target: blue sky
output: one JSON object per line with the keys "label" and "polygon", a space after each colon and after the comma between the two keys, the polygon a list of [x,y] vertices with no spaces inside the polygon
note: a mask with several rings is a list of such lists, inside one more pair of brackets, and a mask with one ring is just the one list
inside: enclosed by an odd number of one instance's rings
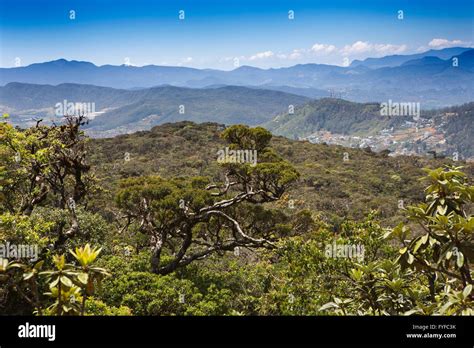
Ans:
{"label": "blue sky", "polygon": [[[474,1],[372,0],[359,1],[335,0],[320,1],[316,0],[269,1],[252,0],[54,0],[0,0],[0,67],[12,67],[16,63],[22,66],[60,58],[89,61],[99,65],[109,64],[118,65],[126,63],[140,66],[150,64],[184,66],[203,68],[233,69],[237,65],[251,65],[265,68],[287,66],[303,63],[321,63],[343,65],[353,60],[395,54],[409,54],[433,48],[437,49],[454,46],[473,46]],[[184,11],[184,20],[179,19],[180,10]],[[293,11],[294,19],[289,19],[289,11]],[[75,11],[75,19],[70,18],[71,11]],[[403,19],[399,19],[399,11],[403,11]]]}

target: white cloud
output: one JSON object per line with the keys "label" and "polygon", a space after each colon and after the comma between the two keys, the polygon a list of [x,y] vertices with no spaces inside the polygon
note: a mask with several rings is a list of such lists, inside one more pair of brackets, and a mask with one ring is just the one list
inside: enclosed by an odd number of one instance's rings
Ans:
{"label": "white cloud", "polygon": [[306,48],[299,48],[286,51],[275,52],[270,50],[264,51],[250,55],[235,57],[225,57],[218,60],[226,65],[233,61],[234,67],[236,59],[241,62],[252,63],[251,65],[263,67],[284,66],[289,66],[298,63],[307,63],[334,64],[347,66],[350,62],[349,58],[354,59],[361,59],[369,57],[378,57],[395,54],[401,54],[409,50],[407,44],[374,43],[367,41],[358,40],[350,44],[338,47],[335,45],[327,43],[315,43],[311,46]]}
{"label": "white cloud", "polygon": [[180,59],[180,61],[175,65],[178,66],[183,66],[188,65],[194,62],[194,59],[191,57],[187,57]]}
{"label": "white cloud", "polygon": [[281,60],[297,60],[306,58],[310,58],[315,55],[321,56],[330,54],[336,52],[336,47],[333,45],[316,43],[312,47],[308,49],[302,48],[298,49],[294,49],[288,53],[279,53],[274,56]]}
{"label": "white cloud", "polygon": [[436,38],[431,40],[428,44],[430,48],[437,49],[447,48],[452,47],[460,46],[464,47],[467,46],[467,47],[471,46],[471,42],[467,42],[460,40],[451,40],[440,38]]}
{"label": "white cloud", "polygon": [[292,52],[288,57],[288,59],[293,60],[300,59],[302,57],[302,53],[300,51],[296,51],[296,50]]}
{"label": "white cloud", "polygon": [[376,55],[385,55],[398,54],[406,51],[408,47],[404,44],[400,45],[390,44],[375,44],[365,41],[357,41],[350,45],[345,45],[341,50],[342,55],[359,55],[365,53],[372,53]]}
{"label": "white cloud", "polygon": [[402,53],[406,51],[408,47],[404,43],[403,45],[383,44],[378,44],[374,46],[374,49],[377,53],[385,55]]}
{"label": "white cloud", "polygon": [[306,51],[305,49],[294,49],[291,53],[287,55],[282,55],[287,57],[283,57],[290,60],[296,60],[302,58]]}
{"label": "white cloud", "polygon": [[337,48],[333,45],[329,45],[316,43],[311,47],[311,51],[317,53],[323,53],[328,54],[334,52],[336,49]]}
{"label": "white cloud", "polygon": [[276,59],[277,58],[281,60],[297,60],[305,57],[305,56],[308,51],[309,50],[303,49],[295,49],[290,53],[286,54],[284,53],[280,53],[276,55]]}
{"label": "white cloud", "polygon": [[353,54],[358,54],[371,51],[372,47],[372,45],[368,42],[361,41],[357,41],[351,45],[345,45],[341,52],[346,55]]}
{"label": "white cloud", "polygon": [[[365,41],[357,41],[350,45],[347,45],[340,49],[332,44],[315,43],[309,48],[304,48],[294,49],[288,52],[279,52],[275,53],[271,50],[260,52],[250,56],[241,56],[240,59],[246,61],[262,61],[267,60],[267,64],[271,60],[273,61],[278,60],[282,62],[285,61],[310,61],[317,57],[326,61],[333,61],[336,57],[352,55],[355,56],[359,56],[362,54],[371,54],[375,56],[379,56],[393,54],[397,54],[407,50],[407,45],[381,44],[375,44]],[[231,57],[226,57],[223,61],[230,61]]]}
{"label": "white cloud", "polygon": [[251,61],[256,60],[269,58],[274,56],[274,53],[271,51],[264,51],[266,52],[261,52],[251,56],[249,59]]}

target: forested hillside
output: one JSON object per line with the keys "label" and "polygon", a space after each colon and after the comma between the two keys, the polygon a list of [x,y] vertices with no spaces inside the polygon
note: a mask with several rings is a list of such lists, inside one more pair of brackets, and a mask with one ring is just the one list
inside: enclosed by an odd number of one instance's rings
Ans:
{"label": "forested hillside", "polygon": [[141,130],[147,130],[158,124],[188,120],[199,122],[213,121],[228,124],[241,123],[251,125],[257,125],[268,121],[291,105],[295,107],[309,100],[309,98],[279,91],[233,86],[224,86],[212,88],[198,89],[170,86],[162,86],[144,89],[128,90],[77,84],[62,84],[57,86],[10,83],[0,89],[0,105],[5,112],[9,112],[12,122],[22,127],[34,125],[34,119],[43,118],[46,123],[52,119],[59,121],[63,113],[57,111],[57,104],[86,103],[94,106],[94,112],[89,111],[87,115],[91,120],[86,127],[89,134],[96,137],[111,136]]}
{"label": "forested hillside", "polygon": [[466,159],[472,159],[474,155],[474,137],[472,124],[474,120],[474,103],[468,103],[454,107],[432,110],[419,110],[419,115],[382,115],[380,103],[355,103],[341,99],[327,98],[317,100],[313,100],[295,108],[292,113],[286,112],[277,116],[271,121],[264,123],[264,126],[274,133],[293,139],[309,139],[314,138],[319,142],[326,138],[320,136],[321,132],[329,134],[327,140],[333,143],[355,147],[364,147],[371,146],[377,151],[390,149],[405,154],[410,150],[418,155],[428,155],[434,152],[440,153],[444,156],[452,157],[456,154]]}
{"label": "forested hillside", "polygon": [[[295,209],[309,209],[322,213],[326,219],[333,219],[338,222],[344,217],[361,219],[372,209],[379,210],[383,220],[402,217],[402,211],[398,208],[399,200],[403,200],[407,203],[413,203],[423,198],[423,184],[417,180],[424,175],[422,168],[427,167],[435,168],[453,162],[448,159],[434,159],[410,156],[390,157],[385,153],[374,153],[369,150],[350,149],[339,146],[331,146],[289,140],[283,137],[273,137],[272,146],[284,159],[292,163],[301,175],[298,182],[287,195],[286,199],[292,199],[296,202]],[[94,139],[91,144],[91,159],[98,176],[103,179],[106,186],[112,185],[121,178],[155,174],[165,177],[183,176],[187,177],[198,176],[218,177],[220,167],[216,160],[218,150],[225,147],[225,141],[219,136],[226,126],[213,123],[196,124],[191,122],[182,122],[155,127],[150,131],[104,139]]]}
{"label": "forested hillside", "polygon": [[[324,129],[335,133],[360,135],[365,134],[375,134],[384,128],[404,122],[398,118],[382,117],[380,114],[380,104],[376,103],[370,103],[362,104],[339,99],[325,98],[317,100],[311,101],[300,107],[296,108],[292,114],[286,113],[277,117],[264,125],[266,127],[277,134],[292,138],[296,135],[298,137],[305,137],[319,130]],[[409,119],[409,117],[404,117],[404,119]]]}
{"label": "forested hillside", "polygon": [[436,115],[434,118],[439,125],[445,130],[446,138],[447,143],[455,150],[466,155],[466,157],[474,157],[474,128],[472,125],[474,121],[474,103],[468,103],[463,105],[451,107],[437,112],[432,112]]}
{"label": "forested hillside", "polygon": [[[471,208],[474,199],[473,166],[459,161],[410,157],[387,157],[385,153],[292,141],[281,137],[274,137],[265,129],[239,125],[226,128],[218,124],[183,122],[158,126],[149,131],[107,139],[87,139],[80,130],[85,124],[85,119],[70,117],[61,126],[38,126],[19,131],[6,122],[0,123],[0,239],[16,244],[33,244],[39,247],[37,258],[28,260],[2,259],[0,266],[0,309],[7,314],[68,315],[275,315],[366,314],[370,315],[449,314],[472,314],[472,288],[471,267],[474,223]],[[225,149],[228,153],[245,149],[255,154],[256,161],[219,160],[218,154]]]}

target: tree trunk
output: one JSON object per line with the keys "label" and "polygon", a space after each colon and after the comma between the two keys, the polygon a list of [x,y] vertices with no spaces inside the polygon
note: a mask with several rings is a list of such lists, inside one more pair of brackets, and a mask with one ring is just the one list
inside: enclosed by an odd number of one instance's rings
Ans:
{"label": "tree trunk", "polygon": [[156,274],[160,273],[159,272],[160,266],[161,253],[163,244],[163,242],[161,239],[156,242],[155,246],[152,251],[151,260],[151,264],[152,272]]}

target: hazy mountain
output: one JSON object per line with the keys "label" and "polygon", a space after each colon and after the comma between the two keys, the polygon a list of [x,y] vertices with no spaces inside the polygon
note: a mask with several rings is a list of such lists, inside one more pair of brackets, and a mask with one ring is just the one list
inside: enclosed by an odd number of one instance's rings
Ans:
{"label": "hazy mountain", "polygon": [[463,67],[463,69],[469,70],[473,72],[474,72],[474,48],[463,53],[458,56],[458,64]]}
{"label": "hazy mountain", "polygon": [[331,91],[322,89],[307,87],[301,87],[281,86],[267,85],[263,85],[258,87],[264,89],[275,90],[284,92],[303,96],[314,99],[319,98],[328,97],[331,95]]}
{"label": "hazy mountain", "polygon": [[68,83],[55,86],[19,83],[10,83],[5,86],[0,88],[0,104],[18,111],[33,109],[53,108],[56,103],[61,103],[65,100],[72,102],[95,102],[97,111],[109,107],[118,107],[130,103],[130,100],[138,98],[144,93],[143,90],[123,90],[106,87],[100,87],[92,85],[84,85]]}
{"label": "hazy mountain", "polygon": [[447,48],[439,50],[429,50],[425,52],[417,54],[405,55],[392,55],[379,58],[368,58],[362,61],[360,60],[355,60],[351,62],[351,67],[363,66],[374,69],[384,67],[394,67],[399,66],[406,62],[419,59],[425,57],[436,57],[445,60],[458,55],[472,48],[456,47],[451,48]]}
{"label": "hazy mountain", "polygon": [[[260,89],[273,90],[307,97],[313,99],[327,97],[331,96],[332,91],[328,90],[306,87],[295,87],[280,85],[282,86],[267,84],[264,85],[256,86],[247,85],[246,88]],[[214,85],[210,85],[204,88],[218,88],[225,87],[228,85],[222,84],[218,84]]]}
{"label": "hazy mountain", "polygon": [[[433,50],[414,55],[373,58],[344,67],[321,64],[301,64],[290,67],[274,69],[261,69],[244,65],[231,71],[158,66],[151,65],[142,67],[126,66],[96,66],[92,63],[61,60],[16,68],[0,69],[0,84],[15,82],[46,84],[76,83],[135,90],[157,86],[170,85],[182,87],[201,88],[212,86],[236,85],[278,90],[313,98],[336,96],[349,100],[361,102],[384,101],[390,99],[422,102],[424,108],[444,107],[467,102],[474,100],[474,50],[466,48],[452,48],[437,51]],[[458,59],[458,66],[454,66],[451,58],[454,54]]]}
{"label": "hazy mountain", "polygon": [[118,66],[109,65],[97,66],[89,62],[69,61],[62,59],[54,61],[34,64],[25,67],[7,68],[0,69],[0,84],[3,85],[10,82],[18,82],[40,84],[50,84],[54,85],[64,83],[77,83],[119,88],[150,87],[162,84],[185,85],[188,80],[203,78],[209,74],[213,70],[204,70],[182,67],[157,66],[151,65],[140,67],[122,65]]}
{"label": "hazy mountain", "polygon": [[12,121],[18,124],[31,122],[31,117],[54,117],[56,104],[65,102],[78,103],[94,103],[97,114],[89,124],[89,130],[92,134],[100,136],[107,134],[127,133],[136,130],[148,129],[157,124],[186,120],[198,122],[214,121],[229,124],[241,123],[251,125],[260,124],[270,120],[276,115],[288,109],[291,104],[295,106],[308,102],[308,98],[278,91],[232,86],[204,89],[196,89],[168,86],[131,90],[124,90],[87,85],[63,84],[57,86],[12,83],[0,88],[0,106],[11,114]]}

